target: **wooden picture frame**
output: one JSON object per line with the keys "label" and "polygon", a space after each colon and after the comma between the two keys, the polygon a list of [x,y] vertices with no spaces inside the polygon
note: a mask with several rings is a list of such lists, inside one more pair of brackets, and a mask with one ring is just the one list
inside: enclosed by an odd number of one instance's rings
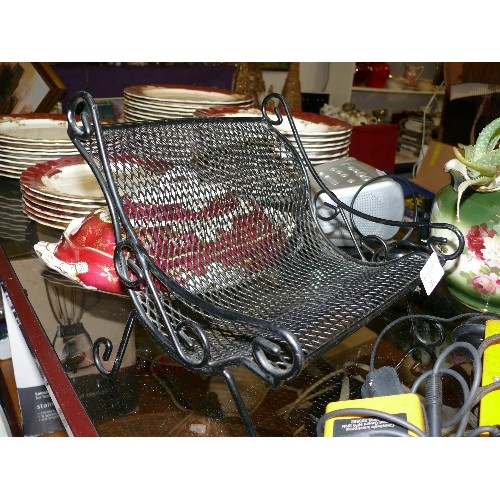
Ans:
{"label": "wooden picture frame", "polygon": [[66,92],[66,88],[60,79],[52,69],[48,63],[38,62],[0,62],[0,114],[48,113],[52,111],[55,105]]}

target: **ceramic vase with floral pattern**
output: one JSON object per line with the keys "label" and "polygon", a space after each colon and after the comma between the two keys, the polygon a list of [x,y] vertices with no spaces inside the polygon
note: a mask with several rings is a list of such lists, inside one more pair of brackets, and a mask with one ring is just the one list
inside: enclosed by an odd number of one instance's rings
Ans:
{"label": "ceramic vase with floral pattern", "polygon": [[[500,191],[485,192],[467,188],[461,196],[460,209],[457,216],[457,191],[451,185],[442,188],[435,198],[431,214],[431,222],[446,222],[454,225],[461,230],[465,238],[465,247],[460,257],[453,261],[447,262],[444,267],[445,275],[450,293],[458,300],[473,309],[492,312],[500,312]],[[449,233],[440,235],[438,231],[433,231],[433,234],[448,237],[447,246],[451,249],[456,250],[456,239],[449,238]]]}

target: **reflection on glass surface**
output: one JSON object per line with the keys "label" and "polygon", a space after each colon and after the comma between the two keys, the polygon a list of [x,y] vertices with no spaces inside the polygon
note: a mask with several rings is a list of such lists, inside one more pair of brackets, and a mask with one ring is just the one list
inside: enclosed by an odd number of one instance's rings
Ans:
{"label": "reflection on glass surface", "polygon": [[[85,411],[101,436],[246,436],[247,432],[241,421],[224,380],[218,377],[207,377],[189,372],[164,355],[139,324],[135,326],[120,369],[115,378],[107,378],[99,374],[93,362],[92,343],[103,335],[112,340],[114,348],[107,369],[111,368],[132,304],[128,296],[118,296],[85,289],[47,267],[36,255],[33,248],[38,241],[58,242],[62,231],[31,220],[23,212],[19,180],[2,178],[0,182],[0,242],[42,327],[60,362],[61,376],[69,379]],[[315,436],[317,420],[322,416],[328,403],[343,398],[359,398],[361,386],[365,378],[376,333],[392,320],[406,312],[406,305],[402,303],[395,306],[332,350],[306,367],[298,377],[278,390],[273,389],[245,368],[234,368],[234,376],[260,436]],[[405,325],[386,338],[377,347],[376,366],[388,365],[396,367],[403,384],[409,387],[427,366],[426,359],[415,347],[415,337]],[[438,300],[417,299],[418,308],[432,314],[450,317],[460,309],[446,293]]]}
{"label": "reflection on glass surface", "polygon": [[52,344],[60,359],[62,364],[66,371],[75,373],[80,369],[93,365],[92,352],[92,339],[82,323],[82,317],[85,311],[84,296],[73,288],[60,286],[51,282],[46,279],[45,284],[52,313],[59,323]]}

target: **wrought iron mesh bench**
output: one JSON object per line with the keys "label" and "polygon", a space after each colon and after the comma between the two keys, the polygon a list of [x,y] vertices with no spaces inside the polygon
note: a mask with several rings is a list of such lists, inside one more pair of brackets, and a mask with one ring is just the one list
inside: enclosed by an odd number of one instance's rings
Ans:
{"label": "wrought iron mesh bench", "polygon": [[[325,237],[317,221],[315,203],[311,195],[307,168],[343,215],[346,211],[375,220],[345,205],[323,185],[308,160],[286,103],[279,94],[269,94],[262,104],[262,117],[206,117],[101,125],[94,100],[86,91],[73,95],[68,113],[69,135],[94,172],[106,198],[116,237],[115,268],[134,305],[111,372],[105,370],[100,357],[109,360],[113,346],[102,336],[94,345],[95,363],[103,375],[112,376],[117,372],[133,325],[138,318],[162,350],[181,365],[199,374],[224,376],[249,435],[257,434],[230,370],[232,366],[245,366],[275,388],[298,375],[307,362],[323,354],[419,285],[419,273],[432,251],[438,252],[442,261],[457,257],[463,248],[463,236],[452,226],[445,226],[459,241],[459,248],[453,255],[443,255],[429,239],[429,251],[411,251],[401,257],[376,263],[353,257],[332,245]],[[299,150],[272,126],[281,123],[283,111],[290,122]],[[281,110],[265,111],[269,98],[279,99]],[[421,223],[384,221],[389,224],[416,227]]]}

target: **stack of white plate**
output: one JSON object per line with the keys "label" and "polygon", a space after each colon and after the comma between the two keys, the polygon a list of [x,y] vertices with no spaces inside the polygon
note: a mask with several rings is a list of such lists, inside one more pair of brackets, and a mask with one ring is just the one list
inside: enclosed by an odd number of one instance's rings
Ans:
{"label": "stack of white plate", "polygon": [[[352,129],[352,125],[341,120],[316,113],[293,111],[292,114],[296,128],[305,151],[312,165],[315,166],[339,158],[348,157]],[[243,108],[216,107],[197,111],[195,116],[224,116],[228,117],[261,116],[262,112],[257,108]],[[296,139],[294,138],[289,121],[284,117],[282,124],[275,127],[297,147]],[[273,111],[268,113],[273,117]]]}
{"label": "stack of white plate", "polygon": [[103,193],[89,166],[81,156],[73,156],[36,164],[21,172],[20,183],[23,210],[29,218],[43,225],[64,230],[73,219],[82,217],[106,205]]}
{"label": "stack of white plate", "polygon": [[67,121],[65,116],[61,114],[19,114],[15,115],[0,115],[0,176],[19,179],[25,169],[38,163],[54,159],[79,154],[67,133]]}
{"label": "stack of white plate", "polygon": [[[313,166],[348,156],[352,130],[352,125],[341,120],[314,113],[306,112],[292,112],[295,125],[303,146],[310,161]],[[296,147],[297,145],[288,120],[284,119],[283,123],[277,127]]]}
{"label": "stack of white plate", "polygon": [[248,107],[253,104],[252,96],[238,93],[234,91],[212,87],[167,85],[140,85],[124,88],[123,112],[125,121],[136,121],[157,120],[167,118],[191,118],[198,109],[205,109],[216,106],[231,106]]}

